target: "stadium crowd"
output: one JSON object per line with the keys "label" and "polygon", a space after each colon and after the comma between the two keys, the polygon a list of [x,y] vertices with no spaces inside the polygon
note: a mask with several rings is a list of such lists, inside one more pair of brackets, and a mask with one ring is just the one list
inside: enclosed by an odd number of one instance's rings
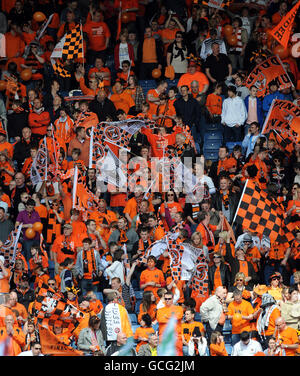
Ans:
{"label": "stadium crowd", "polygon": [[[261,133],[275,100],[287,101],[297,109],[299,122],[299,60],[291,54],[292,35],[299,31],[299,10],[293,22],[288,49],[283,49],[269,33],[298,2],[293,0],[223,1],[220,10],[201,0],[98,0],[93,1],[31,0],[0,0],[0,15],[0,320],[1,355],[23,356],[57,355],[59,349],[64,354],[105,355],[120,354],[131,338],[135,344],[128,350],[132,356],[157,356],[172,316],[176,317],[174,350],[178,356],[295,356],[300,355],[300,145],[297,139],[285,144],[286,135],[275,132]],[[119,166],[128,175],[137,177],[125,190],[100,179],[97,161],[91,166],[92,130],[99,125],[109,133],[110,122],[116,126],[138,118],[145,124],[127,140],[121,138],[119,146],[113,144]],[[237,214],[248,182],[276,207],[278,218],[290,229],[288,240],[277,230],[282,240],[266,235],[271,218],[258,228],[248,227]],[[188,201],[189,192],[177,190],[171,183],[165,190],[162,170],[151,171],[151,158],[164,159],[167,153],[180,161],[191,160],[193,173],[201,165],[201,199]],[[205,257],[204,274],[198,287],[187,278],[179,278],[168,247],[157,257],[148,250],[176,233],[175,247],[189,247]],[[275,55],[279,56],[291,84],[282,89],[276,77],[268,83],[265,94],[260,95],[258,85],[246,85],[247,78],[255,67]],[[75,59],[53,59],[57,44],[79,24],[82,50]],[[145,185],[144,174],[151,174],[150,187],[158,179],[157,190]],[[85,195],[92,197],[93,207],[83,205]],[[255,218],[260,225],[264,209]],[[137,157],[144,169],[131,162]],[[104,136],[97,140],[104,148]]]}

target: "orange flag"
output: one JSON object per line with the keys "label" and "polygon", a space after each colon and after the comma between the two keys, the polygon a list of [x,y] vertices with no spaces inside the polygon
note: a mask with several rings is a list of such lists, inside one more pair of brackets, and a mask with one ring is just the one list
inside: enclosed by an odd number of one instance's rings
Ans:
{"label": "orange flag", "polygon": [[224,217],[222,227],[223,227],[223,231],[225,231],[229,232],[229,234],[234,244],[236,243],[236,240],[233,230],[228,221],[226,218],[227,217]]}
{"label": "orange flag", "polygon": [[72,348],[72,347],[66,345],[57,338],[54,333],[53,333],[48,329],[40,325],[39,326],[40,341],[42,348],[42,354],[46,355],[59,356],[82,356],[83,352]]}
{"label": "orange flag", "polygon": [[300,0],[299,0],[297,4],[291,9],[281,21],[278,25],[277,25],[270,31],[267,32],[275,39],[285,48],[287,48],[293,23],[300,5]]}

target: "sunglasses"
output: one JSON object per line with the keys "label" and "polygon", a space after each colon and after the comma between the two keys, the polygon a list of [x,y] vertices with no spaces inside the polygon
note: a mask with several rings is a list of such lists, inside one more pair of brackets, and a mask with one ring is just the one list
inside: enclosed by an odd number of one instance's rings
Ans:
{"label": "sunglasses", "polygon": [[168,299],[168,301],[173,299],[171,298],[165,298],[166,302]]}
{"label": "sunglasses", "polygon": [[272,280],[280,280],[280,277],[273,277]]}
{"label": "sunglasses", "polygon": [[174,196],[174,194],[167,194],[167,196]]}
{"label": "sunglasses", "polygon": [[235,281],[242,281],[243,283],[244,279],[238,279]]}

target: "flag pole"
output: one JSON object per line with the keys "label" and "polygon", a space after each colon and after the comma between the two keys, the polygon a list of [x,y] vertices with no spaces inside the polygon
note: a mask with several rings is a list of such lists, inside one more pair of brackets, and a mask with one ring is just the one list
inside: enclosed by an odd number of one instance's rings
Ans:
{"label": "flag pole", "polygon": [[80,19],[80,29],[81,33],[82,47],[82,61],[83,69],[85,64],[84,61],[84,45],[83,36],[82,23]]}
{"label": "flag pole", "polygon": [[271,113],[275,102],[275,99],[273,99],[268,113],[263,125],[263,127],[261,133],[263,136],[264,132],[264,131],[266,127]]}
{"label": "flag pole", "polygon": [[239,202],[238,206],[236,210],[234,218],[231,224],[231,226],[233,226],[233,222],[234,223],[239,209],[244,195],[249,179],[247,179],[242,192]]}
{"label": "flag pole", "polygon": [[93,152],[93,145],[94,131],[94,127],[92,127],[90,137],[90,141],[89,158],[89,168],[92,168],[92,164]]}
{"label": "flag pole", "polygon": [[75,207],[77,191],[78,174],[78,169],[77,165],[75,165],[74,176],[73,185],[73,189],[72,204],[72,208],[74,208]]}

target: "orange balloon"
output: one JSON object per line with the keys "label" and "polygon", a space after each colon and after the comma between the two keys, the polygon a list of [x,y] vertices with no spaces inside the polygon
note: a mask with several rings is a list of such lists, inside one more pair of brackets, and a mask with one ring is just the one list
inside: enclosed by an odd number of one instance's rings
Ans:
{"label": "orange balloon", "polygon": [[31,78],[32,77],[32,73],[31,69],[27,69],[29,68],[25,69],[21,72],[20,76],[23,81],[29,81]]}
{"label": "orange balloon", "polygon": [[45,14],[41,12],[35,12],[33,15],[33,19],[37,22],[43,22],[46,18]]}
{"label": "orange balloon", "polygon": [[41,232],[43,228],[43,224],[40,222],[35,222],[33,225],[33,227],[34,231],[39,232]]}
{"label": "orange balloon", "polygon": [[272,51],[274,55],[278,55],[280,58],[280,59],[284,59],[288,57],[290,52],[288,48],[285,48],[280,44],[275,47],[274,47],[273,51]]}
{"label": "orange balloon", "polygon": [[232,34],[232,35],[227,36],[227,41],[230,46],[236,46],[238,41],[238,40],[236,35]]}
{"label": "orange balloon", "polygon": [[123,23],[128,23],[129,21],[129,15],[127,13],[123,13],[121,17],[122,24]]}
{"label": "orange balloon", "polygon": [[28,228],[27,230],[26,228],[25,235],[28,239],[33,239],[35,237],[36,233],[33,228]]}
{"label": "orange balloon", "polygon": [[7,85],[6,81],[2,80],[0,80],[0,91],[2,91],[6,90]]}
{"label": "orange balloon", "polygon": [[161,70],[157,68],[155,69],[153,69],[152,72],[152,77],[155,78],[155,79],[160,77],[161,75]]}
{"label": "orange balloon", "polygon": [[225,36],[227,36],[231,35],[233,31],[233,27],[229,24],[227,24],[226,26],[225,24],[224,31]]}

